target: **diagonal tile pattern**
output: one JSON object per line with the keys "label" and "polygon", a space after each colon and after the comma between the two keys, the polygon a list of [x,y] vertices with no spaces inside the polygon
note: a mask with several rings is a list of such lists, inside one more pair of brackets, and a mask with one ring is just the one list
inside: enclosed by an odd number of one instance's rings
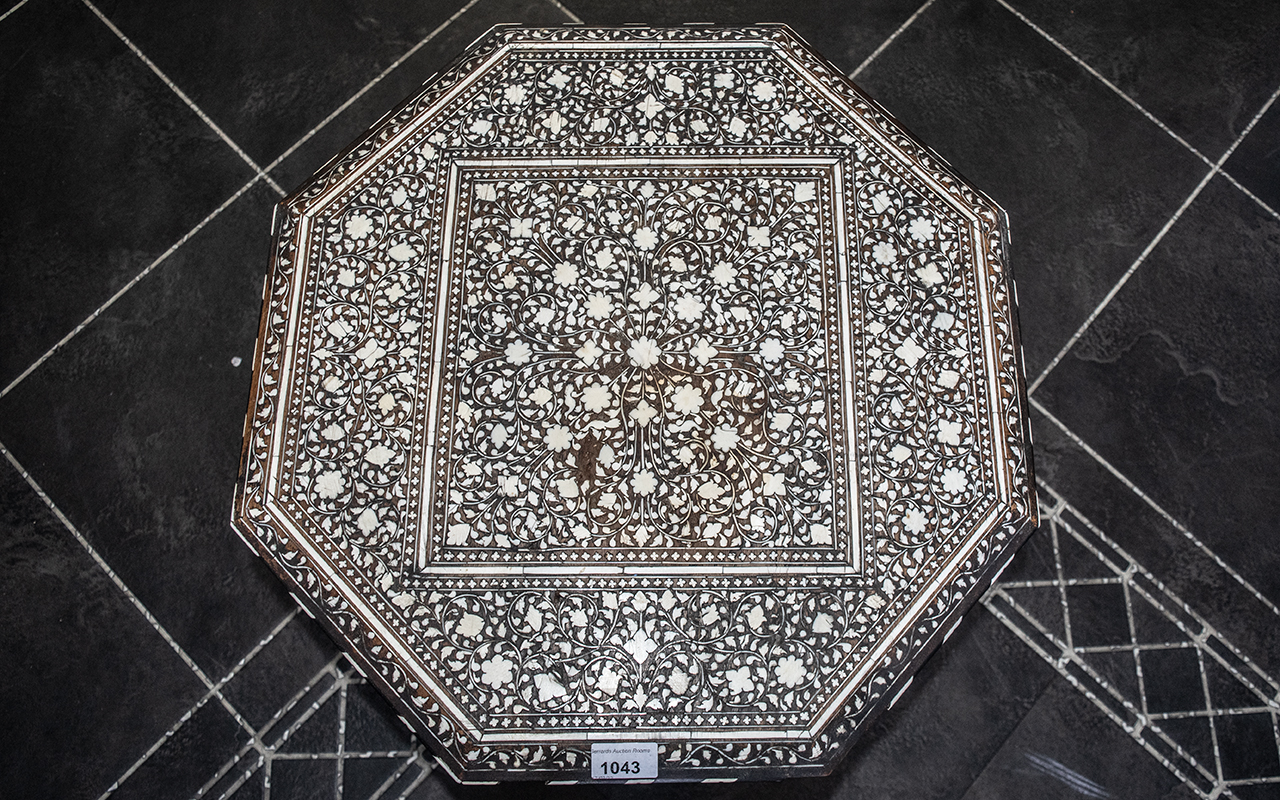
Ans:
{"label": "diagonal tile pattern", "polygon": [[[294,186],[493,23],[786,21],[1009,208],[1037,408],[1038,465],[1048,520],[1006,574],[835,777],[778,786],[794,796],[995,796],[1067,791],[1074,796],[1277,797],[1277,595],[1265,564],[1274,562],[1274,343],[1280,336],[1265,278],[1276,266],[1278,60],[1269,42],[1274,3],[1045,3],[1034,0],[873,0],[852,4],[516,0],[428,3],[412,10],[375,4],[292,27],[288,3],[253,12],[186,3],[159,10],[129,3],[19,0],[0,7],[0,97],[7,113],[0,199],[0,441],[4,441],[5,588],[0,693],[14,716],[0,740],[0,781],[21,797],[399,797],[456,794],[363,683],[283,597],[269,575],[238,563],[223,511],[186,502],[200,484],[155,480],[185,462],[230,483],[244,400],[240,332],[194,340],[182,325],[162,325],[164,292],[219,298],[218,269],[239,289],[259,281],[265,262],[233,247],[235,209]],[[146,405],[153,384],[135,382],[140,367],[175,341],[189,342],[175,363],[223,366],[202,384],[186,375],[165,388],[164,404]],[[136,424],[167,404],[183,441],[156,459],[157,428]],[[216,579],[149,580],[158,571],[190,576],[229,560],[237,566]],[[307,76],[335,39],[348,60]],[[132,386],[105,425],[91,424],[122,386]],[[1222,394],[1222,377],[1244,379],[1244,395]],[[192,660],[167,631],[191,631]],[[1253,302],[1241,340],[1239,296]],[[225,215],[230,233],[201,236]],[[128,514],[116,500],[122,487],[134,492]],[[191,534],[184,544],[164,536],[178,526]]]}
{"label": "diagonal tile pattern", "polygon": [[336,655],[261,723],[236,739],[238,746],[231,750],[222,745],[226,760],[195,773],[181,769],[194,759],[168,759],[185,727],[200,728],[186,737],[205,745],[221,741],[210,733],[217,724],[200,716],[203,699],[100,796],[104,798],[141,797],[182,786],[192,798],[260,798],[323,797],[369,799],[410,797],[434,769],[420,744],[415,741],[358,672],[342,657]]}
{"label": "diagonal tile pattern", "polygon": [[422,748],[386,710],[385,706],[350,663],[338,656],[315,675],[290,700],[278,709],[231,758],[221,765],[191,797],[198,798],[260,798],[327,797],[368,800],[409,798],[434,770]]}
{"label": "diagonal tile pattern", "polygon": [[1236,788],[1280,784],[1280,684],[1086,518],[1050,487],[1042,484],[1042,529],[1018,557],[1021,576],[996,581],[981,602],[1110,719],[1203,798],[1233,796]]}

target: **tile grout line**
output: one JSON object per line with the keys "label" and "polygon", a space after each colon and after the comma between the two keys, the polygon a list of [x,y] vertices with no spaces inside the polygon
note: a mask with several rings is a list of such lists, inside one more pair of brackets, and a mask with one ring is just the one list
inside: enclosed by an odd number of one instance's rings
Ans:
{"label": "tile grout line", "polygon": [[[1219,718],[1263,713],[1272,714],[1276,707],[1259,703],[1253,706],[1246,706],[1224,709],[1219,708],[1203,710],[1156,712],[1146,714],[1150,719],[1158,721],[1186,719],[1200,719]],[[1144,653],[1159,652],[1167,652],[1175,649],[1186,650],[1197,650],[1195,643],[1188,643],[1184,646],[1143,646],[1140,651]]]}
{"label": "tile grout line", "polygon": [[1238,189],[1257,203],[1263,209],[1269,214],[1275,218],[1280,219],[1280,212],[1273,208],[1254,193],[1242,184],[1234,177],[1224,169],[1219,169],[1218,174],[1230,182]]}
{"label": "tile grout line", "polygon": [[96,564],[144,617],[150,625],[200,680],[208,690],[213,690],[214,684],[203,671],[176,641],[111,567],[106,562],[98,552],[17,460],[4,444],[0,442],[0,451],[63,526],[70,533]]}
{"label": "tile grout line", "polygon": [[1238,572],[1227,563],[1152,498],[1069,428],[1033,396],[1029,401],[1032,406],[1041,413],[1093,459],[1141,499],[1169,524],[1207,555],[1220,567],[1259,601],[1275,614],[1280,615],[1280,608],[1257,589]]}
{"label": "tile grout line", "polygon": [[367,800],[379,800],[408,770],[412,766],[417,762],[421,752],[421,745],[419,745],[419,749],[415,750],[391,775],[389,775]]}
{"label": "tile grout line", "polygon": [[[1222,174],[1221,167],[1280,96],[1280,87],[1276,88],[1237,138],[1202,179],[1124,274],[1029,387],[1027,395],[1031,396],[1089,328],[1138,268],[1215,175]],[[1263,208],[1270,210],[1264,203]]]}
{"label": "tile grout line", "polygon": [[[335,752],[280,752],[272,754],[272,759],[276,761],[338,761],[401,758],[412,758],[417,755],[416,751],[383,750],[385,751],[376,751],[345,752],[340,754]],[[340,791],[335,796],[336,800],[342,800]]]}
{"label": "tile grout line", "polygon": [[344,776],[344,759],[346,755],[346,732],[348,695],[350,683],[344,678],[340,691],[338,701],[338,726],[336,748],[335,779],[335,800],[343,800]]}
{"label": "tile grout line", "polygon": [[[1213,746],[1214,766],[1218,783],[1223,783],[1225,779],[1223,769],[1220,738],[1217,729],[1217,719],[1213,714],[1207,717],[1210,731],[1210,736]],[[1200,676],[1200,682],[1205,702],[1205,712],[1213,711],[1213,706],[1205,666],[1204,650],[1196,647],[1195,653]]]}
{"label": "tile grout line", "polygon": [[580,25],[585,24],[581,18],[566,7],[558,0],[548,0],[548,2],[562,12],[572,22]]}
{"label": "tile grout line", "polygon": [[1215,174],[1215,170],[1211,169],[1203,177],[1181,204],[1107,293],[1049,363],[1028,387],[1027,391],[1028,397],[1032,396],[1066,355],[1082,337],[1158,245],[1208,184]]}
{"label": "tile grout line", "polygon": [[343,113],[360,98],[441,33],[462,15],[476,5],[481,0],[470,0],[451,16],[428,34],[322,120],[315,126],[265,167],[266,171],[270,172],[327,125]]}
{"label": "tile grout line", "polygon": [[[1223,176],[1271,215],[1280,219],[1280,214],[1220,167],[1226,159],[1222,159],[1216,164],[1133,98],[1104,76],[1093,67],[1011,5],[1007,0],[996,0],[1004,7],[1046,40],[1101,82],[1199,159]],[[1269,101],[1258,114],[1259,118],[1267,109]],[[1229,148],[1228,155],[1235,149],[1239,140]],[[1252,122],[1246,129],[1246,134],[1253,126]]]}
{"label": "tile grout line", "polygon": [[9,16],[17,11],[25,5],[29,0],[20,0],[18,2],[2,14],[0,14],[0,23]]}
{"label": "tile grout line", "polygon": [[[1123,582],[1121,577],[1095,577],[1093,578],[1066,578],[1064,583],[1057,579],[1046,579],[1022,581],[1001,581],[1001,585],[1012,588],[1047,588],[1119,585]],[[1097,652],[1126,649],[1128,645],[1092,645],[1079,648],[1083,651]],[[1046,520],[1052,515],[1046,514]],[[1046,488],[1042,484],[1040,488]]]}
{"label": "tile grout line", "polygon": [[854,79],[867,67],[909,27],[933,4],[936,0],[926,0],[923,4],[847,76],[850,80]]}
{"label": "tile grout line", "polygon": [[[1194,647],[1206,647],[1206,640],[1213,637],[1236,658],[1247,666],[1267,683],[1266,698],[1270,708],[1280,708],[1280,683],[1231,641],[1189,603],[1175,592],[1160,578],[1140,563],[1124,548],[1077,508],[1068,502],[1063,494],[1042,479],[1037,479],[1037,488],[1061,500],[1060,507],[1056,514],[1060,526],[1082,542],[1083,536],[1062,515],[1067,512],[1073,515],[1082,526],[1119,557],[1131,564],[1128,574],[1140,573],[1164,598],[1164,602],[1157,599],[1152,592],[1130,578],[1128,583],[1135,588],[1145,601],[1170,618]],[[1165,606],[1165,601],[1196,622],[1194,627],[1178,620]],[[1238,678],[1242,677],[1242,671],[1222,661],[1222,665]],[[1087,545],[1104,563],[1111,558],[1102,554],[1095,545]],[[1212,656],[1214,648],[1207,648]],[[1080,653],[1085,648],[1077,648]]]}
{"label": "tile grout line", "polygon": [[5,396],[67,343],[95,320],[132,288],[177,251],[184,244],[194,236],[223,211],[257,183],[262,177],[255,176],[222,203],[117,291],[85,319],[42,355],[0,391],[0,399]]}
{"label": "tile grout line", "polygon": [[404,800],[410,796],[434,771],[434,767],[423,758],[420,751],[416,758],[417,762],[420,766],[421,772],[410,785],[406,787],[402,793],[398,796],[397,800]]}
{"label": "tile grout line", "polygon": [[283,189],[242,149],[184,92],[111,21],[89,0],[81,1],[128,47],[205,123],[249,166],[281,196],[285,195]]}
{"label": "tile grout line", "polygon": [[201,668],[107,563],[101,555],[62,511],[13,455],[4,444],[0,442],[0,451],[42,501],[88,554],[97,565],[116,586],[193,673],[220,702],[237,723],[251,732],[251,727],[235,707],[229,702]]}
{"label": "tile grout line", "polygon": [[1068,647],[1074,648],[1070,610],[1067,594],[1067,589],[1061,554],[1061,533],[1058,522],[1061,509],[1061,505],[1059,505],[1056,512],[1050,519],[1050,530],[1054,559],[1054,569],[1059,587],[1058,591],[1063,618],[1064,639]]}
{"label": "tile grout line", "polygon": [[1134,670],[1138,695],[1141,705],[1140,710],[1143,715],[1150,717],[1150,710],[1147,696],[1142,667],[1142,649],[1138,641],[1136,618],[1135,619],[1132,580],[1127,581],[1121,580],[1121,585],[1125,602],[1126,618],[1130,642],[1128,651],[1134,660]]}
{"label": "tile grout line", "polygon": [[[1179,752],[1200,775],[1214,784],[1215,792],[1208,795],[1139,734],[1152,722],[1191,716],[1180,714],[1149,713],[1139,660],[1135,662],[1141,708],[1113,688],[1080,657],[1089,649],[1076,648],[1065,642],[1049,641],[1062,652],[1050,654],[1030,639],[1022,625],[1014,622],[991,601],[998,595],[1043,635],[1048,630],[1003,590],[1016,584],[996,583],[982,598],[983,605],[1078,689],[1082,692],[1192,790],[1205,797],[1216,796],[1223,792],[1232,797],[1228,787],[1237,782],[1223,778],[1219,748],[1213,749],[1216,773],[1211,773],[1197,758],[1188,756],[1177,743],[1155,725],[1156,734]],[[1037,486],[1057,501],[1048,518],[1056,535],[1060,526],[1100,558],[1109,569],[1119,574],[1128,598],[1130,588],[1134,588],[1180,629],[1186,640],[1182,645],[1194,649],[1199,664],[1203,665],[1206,652],[1238,679],[1248,681],[1209,647],[1207,640],[1212,637],[1244,664],[1274,692],[1280,685],[1185,601],[1176,595],[1122,547],[1066,501],[1064,496],[1041,479]],[[1132,728],[1061,666],[1069,661],[1079,665],[1130,710],[1138,715],[1138,725]],[[1129,564],[1120,575],[1122,564],[1105,557],[1062,517],[1065,511],[1070,512],[1120,560]],[[1238,713],[1255,713],[1253,708],[1213,708],[1201,666],[1201,688],[1206,699],[1206,710],[1194,713],[1207,720],[1213,729],[1215,718]],[[1164,595],[1164,600],[1173,604],[1194,621],[1194,627],[1177,621],[1168,609],[1133,580],[1134,574],[1140,574]],[[1270,713],[1275,720],[1276,701],[1270,701],[1266,707],[1258,706],[1257,711]],[[1132,632],[1133,619],[1131,603],[1126,598],[1126,608]],[[1258,783],[1278,783],[1276,778],[1259,778]],[[1250,686],[1260,698],[1257,688]]]}
{"label": "tile grout line", "polygon": [[[0,391],[0,399],[5,396],[70,340],[86,327],[130,289],[165,260],[260,180],[267,176],[260,170],[257,174],[119,290],[75,328],[60,340]],[[268,172],[280,163],[388,74],[410,56],[442,31],[460,15],[480,1],[471,0],[467,4],[358,92],[265,168]]]}
{"label": "tile grout line", "polygon": [[[259,769],[263,769],[264,781],[269,790],[270,772],[276,750],[287,741],[289,737],[314,716],[318,709],[336,693],[345,677],[336,665],[343,657],[339,653],[323,667],[297,692],[279,708],[271,718],[260,728],[251,732],[251,737],[193,796],[192,800],[203,798],[251,752],[256,751],[259,756],[259,762],[244,773],[221,797],[235,791]],[[269,732],[307,697],[326,676],[334,676],[334,683],[321,692],[320,696],[285,729],[278,741],[268,745],[262,738],[264,732]]]}
{"label": "tile grout line", "polygon": [[114,781],[102,797],[106,797],[123,783],[147,761],[156,752],[201,708],[215,695],[214,689],[219,689],[229,682],[289,624],[298,614],[301,609],[295,608],[284,617],[262,640],[234,665],[230,672],[225,676],[185,713],[163,734],[122,774]]}
{"label": "tile grout line", "polygon": [[1002,6],[1077,64],[1110,89],[1117,95],[1207,165],[1213,166],[1213,162],[1196,148],[1141,105],[1138,102],[1052,36],[1011,5],[1007,0],[995,0]]}

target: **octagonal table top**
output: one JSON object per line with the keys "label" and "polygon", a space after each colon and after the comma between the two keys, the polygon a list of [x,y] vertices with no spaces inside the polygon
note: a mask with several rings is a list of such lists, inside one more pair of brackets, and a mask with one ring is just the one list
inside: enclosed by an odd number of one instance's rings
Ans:
{"label": "octagonal table top", "polygon": [[234,524],[314,614],[458,779],[692,780],[826,774],[876,713],[889,705],[1035,523],[1027,424],[1003,213],[781,25],[748,28],[496,29],[278,207]]}

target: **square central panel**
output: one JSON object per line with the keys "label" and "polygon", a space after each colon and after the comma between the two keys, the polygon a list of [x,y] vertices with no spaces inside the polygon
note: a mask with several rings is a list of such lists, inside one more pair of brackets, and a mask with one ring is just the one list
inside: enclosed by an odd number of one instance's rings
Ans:
{"label": "square central panel", "polygon": [[455,160],[448,173],[441,277],[425,314],[435,349],[420,414],[436,437],[422,452],[415,572],[419,574],[708,573],[859,573],[863,562],[854,469],[851,326],[842,214],[842,169],[836,159]]}

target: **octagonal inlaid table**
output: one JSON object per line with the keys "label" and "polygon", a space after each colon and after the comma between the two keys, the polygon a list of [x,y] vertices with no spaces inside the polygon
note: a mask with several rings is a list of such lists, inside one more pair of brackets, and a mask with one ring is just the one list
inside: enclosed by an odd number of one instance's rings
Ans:
{"label": "octagonal inlaid table", "polygon": [[690,780],[826,774],[877,712],[890,705],[1035,523],[1027,425],[1003,214],[783,26],[744,28],[496,29],[278,207],[274,264],[268,277],[234,524],[459,780]]}

